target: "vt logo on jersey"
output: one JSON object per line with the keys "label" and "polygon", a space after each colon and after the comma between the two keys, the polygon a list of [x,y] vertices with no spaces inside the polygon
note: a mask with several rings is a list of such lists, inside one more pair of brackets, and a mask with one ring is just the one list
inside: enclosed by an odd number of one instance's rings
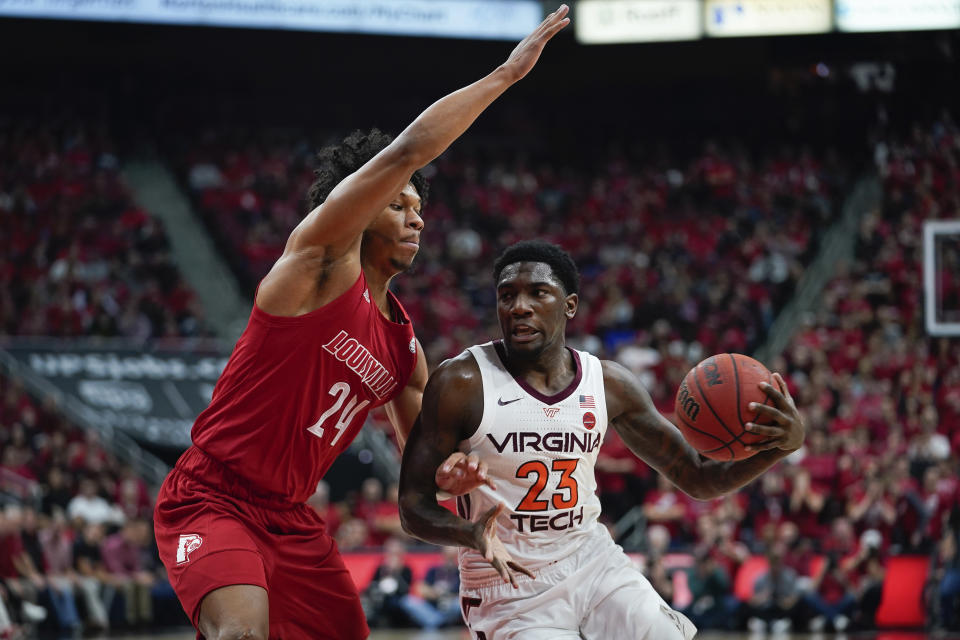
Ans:
{"label": "vt logo on jersey", "polygon": [[184,534],[179,536],[176,561],[178,565],[188,562],[190,554],[200,548],[203,542],[202,537],[196,534]]}
{"label": "vt logo on jersey", "polygon": [[353,338],[346,331],[341,330],[337,336],[328,343],[323,346],[324,350],[334,355],[339,361],[343,362],[360,377],[364,385],[380,399],[390,396],[397,386],[397,382],[387,369],[372,355],[368,349]]}
{"label": "vt logo on jersey", "polygon": [[555,418],[558,413],[559,413],[560,409],[559,407],[543,407],[544,414],[549,418]]}

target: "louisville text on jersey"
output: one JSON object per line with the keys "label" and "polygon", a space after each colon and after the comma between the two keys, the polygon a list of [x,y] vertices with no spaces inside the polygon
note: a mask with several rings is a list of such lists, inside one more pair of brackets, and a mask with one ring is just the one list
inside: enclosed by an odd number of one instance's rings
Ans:
{"label": "louisville text on jersey", "polygon": [[576,452],[589,453],[599,448],[601,443],[601,437],[599,433],[551,432],[543,433],[523,431],[519,432],[511,432],[505,435],[502,441],[498,442],[494,434],[487,434],[487,437],[500,454],[509,446],[512,452],[519,453],[530,451],[542,451],[572,453]]}
{"label": "louisville text on jersey", "polygon": [[397,383],[393,375],[372,355],[368,349],[353,338],[346,331],[341,330],[337,336],[323,346],[323,349],[330,353],[340,361],[344,363],[360,377],[362,382],[380,399],[390,396],[396,388]]}

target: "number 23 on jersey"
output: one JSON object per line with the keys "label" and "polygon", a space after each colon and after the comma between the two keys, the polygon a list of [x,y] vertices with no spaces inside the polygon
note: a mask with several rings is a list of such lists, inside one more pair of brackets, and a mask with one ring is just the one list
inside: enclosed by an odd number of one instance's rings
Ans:
{"label": "number 23 on jersey", "polygon": [[536,512],[551,509],[568,509],[574,507],[579,501],[577,480],[573,476],[580,459],[557,459],[552,461],[552,471],[561,473],[555,492],[550,496],[550,500],[542,499],[541,495],[547,484],[550,474],[550,470],[545,462],[537,460],[529,461],[521,465],[517,470],[516,478],[528,478],[533,476],[533,483],[525,496],[517,506],[516,511]]}

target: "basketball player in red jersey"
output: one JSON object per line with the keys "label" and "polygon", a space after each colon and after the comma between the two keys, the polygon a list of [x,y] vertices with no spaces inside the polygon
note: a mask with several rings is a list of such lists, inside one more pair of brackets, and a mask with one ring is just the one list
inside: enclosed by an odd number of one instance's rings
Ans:
{"label": "basketball player in red jersey", "polygon": [[[384,406],[402,445],[419,411],[428,372],[423,353],[402,306],[388,290],[390,280],[413,263],[424,224],[421,215],[423,179],[413,174],[443,152],[500,94],[531,71],[547,42],[569,22],[564,4],[517,46],[506,61],[486,77],[435,102],[388,145],[379,144],[377,135],[354,134],[341,146],[321,154],[322,165],[310,196],[315,206],[291,234],[282,255],[259,285],[249,322],[217,384],[210,406],[198,417],[192,431],[193,446],[182,456],[161,489],[155,513],[157,545],[173,586],[200,636],[209,639],[359,639],[369,634],[355,586],[322,522],[305,502],[337,455],[351,443],[371,408]],[[481,470],[460,458],[459,481],[453,476],[445,488],[459,494],[483,481]]]}

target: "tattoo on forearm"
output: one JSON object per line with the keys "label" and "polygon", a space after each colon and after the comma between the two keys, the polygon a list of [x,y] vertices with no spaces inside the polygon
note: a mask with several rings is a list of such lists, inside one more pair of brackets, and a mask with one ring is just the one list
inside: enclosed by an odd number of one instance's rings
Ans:
{"label": "tattoo on forearm", "polygon": [[644,414],[628,414],[616,419],[614,423],[624,442],[633,452],[682,490],[693,497],[701,499],[711,499],[743,487],[785,456],[787,452],[775,449],[761,452],[745,460],[733,462],[724,462],[705,459],[685,440],[679,430],[657,414],[653,416],[648,412]]}

